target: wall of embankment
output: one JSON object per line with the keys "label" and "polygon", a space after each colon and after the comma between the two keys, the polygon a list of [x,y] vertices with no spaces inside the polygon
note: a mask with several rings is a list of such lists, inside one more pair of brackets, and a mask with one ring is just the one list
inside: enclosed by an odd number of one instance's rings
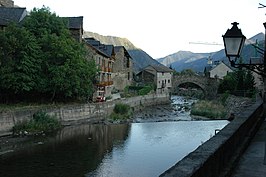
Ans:
{"label": "wall of embankment", "polygon": [[90,123],[104,121],[111,113],[116,103],[122,103],[130,105],[135,111],[139,111],[149,106],[156,105],[165,104],[170,102],[169,94],[152,94],[148,95],[128,98],[123,98],[112,101],[97,103],[79,104],[75,104],[59,106],[50,106],[45,108],[43,107],[30,107],[11,110],[7,110],[0,112],[0,136],[10,134],[12,129],[14,125],[20,122],[31,119],[34,113],[41,111],[47,112],[50,115],[55,115],[64,125],[70,124],[74,124],[79,122],[83,122]]}
{"label": "wall of embankment", "polygon": [[162,177],[172,177],[176,176],[181,177],[229,177],[232,171],[240,157],[249,144],[252,139],[262,123],[264,118],[263,115],[263,106],[262,101],[258,101],[249,107],[232,121],[223,129],[217,134],[188,155],[178,162],[172,167],[159,176]]}

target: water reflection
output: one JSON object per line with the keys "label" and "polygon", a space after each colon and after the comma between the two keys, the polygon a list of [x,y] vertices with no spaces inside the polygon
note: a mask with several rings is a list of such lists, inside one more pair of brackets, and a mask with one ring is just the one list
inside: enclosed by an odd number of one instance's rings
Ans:
{"label": "water reflection", "polygon": [[106,153],[112,151],[113,146],[123,147],[123,143],[128,134],[130,126],[128,125],[111,125],[107,126],[103,125],[81,125],[83,126],[67,127],[61,131],[56,136],[44,140],[44,144],[21,150],[14,153],[5,155],[0,157],[0,176],[9,177],[7,176],[36,177],[45,177],[49,176],[56,177],[75,177],[84,176],[84,174],[97,168],[98,164],[102,161]]}
{"label": "water reflection", "polygon": [[[182,99],[173,102],[170,108],[164,107],[160,109],[156,109],[158,113],[165,109],[162,115],[156,117],[157,113],[153,116],[145,119],[153,121],[157,119],[162,120],[168,120],[168,122],[152,122],[112,125],[84,125],[67,127],[53,136],[49,137],[34,138],[26,144],[22,150],[0,156],[0,176],[7,177],[72,177],[116,177],[120,176],[125,177],[150,177],[157,176],[162,173],[215,134],[215,129],[222,129],[229,122],[224,120],[220,121],[186,121],[191,120],[187,111],[183,111],[183,105],[188,102]],[[176,111],[171,111],[173,106]],[[170,117],[165,118],[164,114]],[[147,115],[152,113],[145,112]],[[185,121],[176,121],[178,120],[187,120]],[[187,104],[191,105],[192,101]]]}
{"label": "water reflection", "polygon": [[114,147],[112,152],[106,154],[103,160],[96,170],[90,172],[85,176],[92,177],[104,176],[113,177],[121,176],[126,177],[132,177],[136,176],[141,177],[157,176],[180,160],[190,152],[197,148],[200,144],[204,142],[214,135],[214,130],[223,128],[229,121],[182,121],[180,122],[171,122],[149,123],[136,123],[131,125],[131,130],[127,140],[123,148],[118,147]]}

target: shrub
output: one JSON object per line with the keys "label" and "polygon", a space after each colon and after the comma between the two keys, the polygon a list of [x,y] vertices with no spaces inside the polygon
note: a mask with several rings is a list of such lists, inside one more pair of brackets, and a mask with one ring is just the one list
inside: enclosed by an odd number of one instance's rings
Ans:
{"label": "shrub", "polygon": [[146,95],[149,93],[149,92],[153,90],[152,86],[145,86],[138,91],[138,95],[143,95],[141,96]]}
{"label": "shrub", "polygon": [[26,131],[30,133],[47,132],[49,132],[54,131],[60,128],[61,126],[60,122],[53,116],[51,116],[44,112],[40,111],[41,112],[38,112],[33,115],[33,119],[16,124],[13,128],[13,133],[16,134],[22,131],[22,132]]}
{"label": "shrub", "polygon": [[121,103],[117,103],[115,106],[113,111],[111,115],[110,114],[111,119],[116,120],[121,120],[129,118],[131,114],[131,109],[129,105]]}

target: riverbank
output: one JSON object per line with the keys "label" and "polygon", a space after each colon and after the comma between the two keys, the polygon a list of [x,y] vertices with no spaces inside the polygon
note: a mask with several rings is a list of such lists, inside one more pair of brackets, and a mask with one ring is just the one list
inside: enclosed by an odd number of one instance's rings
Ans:
{"label": "riverbank", "polygon": [[[198,100],[189,100],[183,97],[175,97],[173,96],[170,104],[164,104],[149,106],[143,106],[136,110],[131,118],[126,120],[120,121],[115,121],[104,119],[100,121],[90,122],[80,122],[75,124],[85,123],[86,124],[96,123],[99,124],[109,124],[132,123],[158,122],[177,121],[205,120],[210,120],[210,118],[190,116],[190,106]],[[33,138],[33,142],[31,136],[14,137],[9,135],[10,136],[0,137],[0,155],[3,154],[15,151],[20,148],[24,148],[23,143],[30,141],[29,145],[41,145],[42,141],[47,135],[43,134]],[[231,96],[228,100],[228,112],[234,112],[235,116],[242,112],[246,108],[252,104],[252,99]],[[72,126],[73,124],[67,124]]]}
{"label": "riverbank", "polygon": [[149,95],[126,98],[123,98],[111,101],[97,103],[75,104],[60,105],[56,105],[49,107],[32,107],[28,109],[24,109],[20,108],[18,109],[8,110],[0,112],[0,136],[5,135],[11,132],[13,127],[18,123],[30,120],[35,113],[41,111],[47,113],[48,115],[56,117],[63,125],[74,125],[78,123],[93,123],[104,122],[110,115],[113,111],[114,108],[117,103],[122,103],[128,105],[136,111],[142,110],[148,106],[159,105],[169,103],[169,94],[149,94]]}

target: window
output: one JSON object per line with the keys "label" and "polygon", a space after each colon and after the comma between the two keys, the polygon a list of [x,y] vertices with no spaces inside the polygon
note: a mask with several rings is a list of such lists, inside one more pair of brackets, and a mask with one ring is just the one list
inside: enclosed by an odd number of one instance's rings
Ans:
{"label": "window", "polygon": [[168,83],[170,83],[170,79],[168,79]]}

